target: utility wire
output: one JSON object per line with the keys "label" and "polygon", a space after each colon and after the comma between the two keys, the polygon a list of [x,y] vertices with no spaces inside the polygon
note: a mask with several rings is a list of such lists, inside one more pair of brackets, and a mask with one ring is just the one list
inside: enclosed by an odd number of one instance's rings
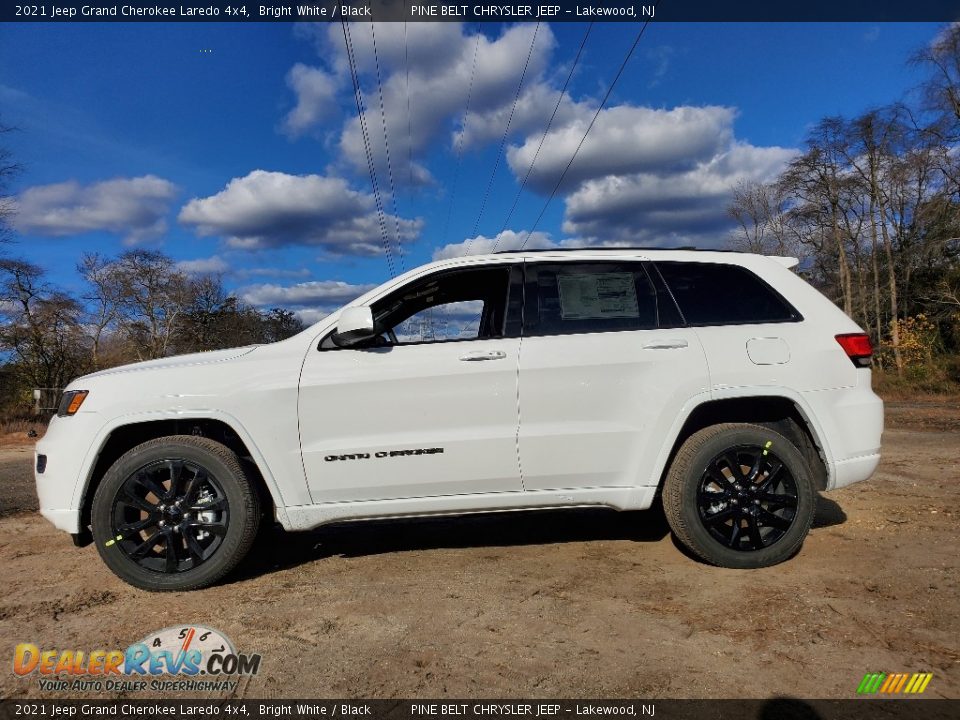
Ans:
{"label": "utility wire", "polygon": [[362,94],[360,86],[351,34],[345,20],[341,17],[341,22],[348,59],[349,67],[354,88],[359,121],[362,133],[365,153],[374,196],[383,247],[391,277],[395,277],[396,273],[386,228],[385,215],[379,189],[370,141],[363,108]]}
{"label": "utility wire", "polygon": [[548,197],[533,226],[526,236],[519,249],[522,250],[532,235],[545,213],[550,203],[556,194],[566,175],[572,165],[597,119],[605,105],[651,21],[649,17],[641,28],[626,55],[611,83],[578,145]]}
{"label": "utility wire", "polygon": [[405,264],[401,245],[400,228],[400,221],[398,212],[395,186],[393,174],[384,101],[383,90],[374,24],[372,20],[370,24],[377,79],[380,110],[388,173],[388,179],[390,188],[395,228],[395,240],[402,273],[405,272]]}
{"label": "utility wire", "polygon": [[469,121],[472,93],[474,83],[479,45],[482,37],[482,33],[478,22],[476,40],[474,49],[471,73],[469,83],[463,123],[463,129],[457,141],[456,156],[457,160],[455,168],[448,210],[441,237],[446,238],[458,185],[462,156],[462,138]]}
{"label": "utility wire", "polygon": [[480,222],[485,210],[501,160],[506,142],[526,75],[541,23],[538,20],[530,45],[511,108],[500,144],[492,172],[482,200],[480,210],[470,237],[464,247],[464,255],[469,254],[469,247],[472,240],[477,234]]}
{"label": "utility wire", "polygon": [[538,147],[516,194],[513,202],[493,247],[492,252],[496,251],[503,233],[506,229],[519,202],[521,196],[538,158],[566,92],[575,70],[579,62],[586,43],[594,24],[592,21],[587,27],[572,65],[560,92],[555,106],[541,138]]}

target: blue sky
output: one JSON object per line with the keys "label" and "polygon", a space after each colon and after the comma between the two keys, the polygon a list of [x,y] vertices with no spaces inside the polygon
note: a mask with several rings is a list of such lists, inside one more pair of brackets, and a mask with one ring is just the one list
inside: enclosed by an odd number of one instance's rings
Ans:
{"label": "blue sky", "polygon": [[[20,129],[6,138],[26,171],[16,180],[18,244],[8,249],[44,267],[53,282],[78,290],[74,267],[82,252],[118,253],[129,247],[162,248],[189,271],[221,271],[226,285],[253,305],[296,307],[308,321],[389,275],[340,26],[275,24],[60,24],[0,25],[0,120]],[[905,61],[940,30],[937,24],[652,24],[559,192],[527,245],[612,243],[721,245],[728,230],[722,209],[736,181],[771,179],[802,143],[808,127],[827,114],[853,114],[901,98],[922,79]],[[514,215],[504,224],[587,26],[580,24],[471,25],[394,23],[375,27],[392,174],[388,172],[370,25],[352,25],[373,159],[397,271],[438,257],[489,249],[505,226],[499,247],[514,247],[531,227],[638,29],[635,24],[596,24]],[[510,132],[495,175],[490,180],[511,108]],[[512,103],[528,52],[531,59],[516,108]],[[472,112],[463,125],[470,78]]]}

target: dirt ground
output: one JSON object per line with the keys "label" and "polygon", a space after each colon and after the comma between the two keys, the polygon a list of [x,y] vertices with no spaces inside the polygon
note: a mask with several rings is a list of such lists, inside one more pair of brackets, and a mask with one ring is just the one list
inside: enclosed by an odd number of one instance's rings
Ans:
{"label": "dirt ground", "polygon": [[152,630],[190,622],[222,630],[241,651],[262,654],[261,674],[239,684],[235,697],[631,697],[654,698],[770,697],[851,698],[865,672],[933,672],[926,696],[960,698],[960,402],[889,404],[882,465],[873,480],[821,497],[814,529],[798,556],[781,566],[757,571],[718,570],[695,562],[675,547],[659,512],[578,511],[474,516],[466,519],[389,522],[327,528],[304,534],[271,533],[232,580],[206,591],[155,595],[128,587],[106,570],[93,547],[78,549],[37,514],[31,474],[32,446],[7,442],[0,447],[0,654],[0,697],[43,697],[35,676],[19,680],[9,669],[15,643],[29,641],[46,648],[125,648]]}

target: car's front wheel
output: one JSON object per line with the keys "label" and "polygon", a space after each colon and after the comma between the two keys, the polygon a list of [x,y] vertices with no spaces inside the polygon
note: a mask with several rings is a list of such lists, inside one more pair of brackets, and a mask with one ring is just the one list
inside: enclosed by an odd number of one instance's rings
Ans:
{"label": "car's front wheel", "polygon": [[225,446],[205,438],[192,436],[171,436],[148,441],[128,451],[110,467],[99,486],[93,500],[91,519],[94,541],[101,556],[110,569],[128,583],[145,590],[164,591],[197,589],[217,582],[234,568],[248,552],[256,536],[260,514],[258,494],[244,470],[239,457]]}
{"label": "car's front wheel", "polygon": [[809,465],[799,450],[781,434],[762,426],[746,424],[720,424],[698,431],[683,443],[672,463],[663,488],[664,511],[676,538],[697,557],[711,564],[732,568],[754,568],[770,566],[788,559],[798,551],[808,533],[813,518],[816,494]]}

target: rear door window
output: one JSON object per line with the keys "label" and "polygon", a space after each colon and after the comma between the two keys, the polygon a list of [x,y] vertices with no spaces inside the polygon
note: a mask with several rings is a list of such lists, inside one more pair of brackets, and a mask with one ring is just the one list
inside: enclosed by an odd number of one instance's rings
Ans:
{"label": "rear door window", "polygon": [[555,335],[651,329],[657,327],[657,294],[644,268],[641,263],[571,263],[529,264],[526,269],[527,301],[524,316],[524,335]]}

